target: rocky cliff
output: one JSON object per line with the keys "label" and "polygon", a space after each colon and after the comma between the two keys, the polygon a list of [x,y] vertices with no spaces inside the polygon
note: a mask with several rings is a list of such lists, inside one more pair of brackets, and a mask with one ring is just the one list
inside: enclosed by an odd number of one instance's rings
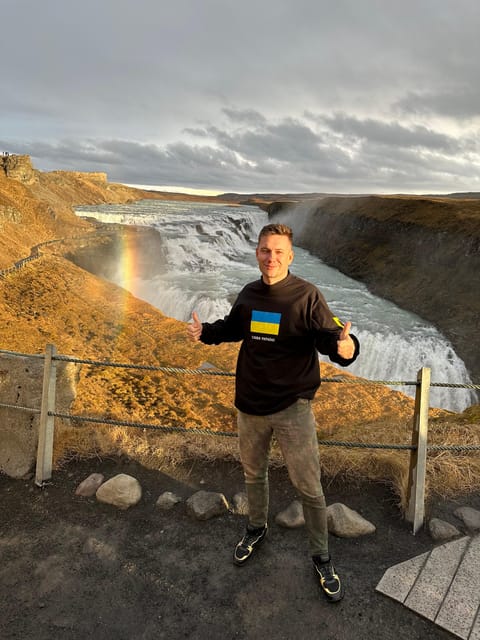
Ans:
{"label": "rocky cliff", "polygon": [[367,284],[371,291],[428,320],[450,339],[460,357],[464,360],[475,381],[480,381],[480,337],[476,329],[480,319],[480,200],[472,199],[372,196],[345,198],[327,198],[297,203],[272,203],[268,208],[271,219],[288,222],[294,230],[295,242],[346,274]]}
{"label": "rocky cliff", "polygon": [[37,179],[37,173],[33,167],[29,156],[23,155],[10,154],[5,152],[0,158],[0,172],[3,172],[8,177],[19,181],[26,184],[33,184]]}

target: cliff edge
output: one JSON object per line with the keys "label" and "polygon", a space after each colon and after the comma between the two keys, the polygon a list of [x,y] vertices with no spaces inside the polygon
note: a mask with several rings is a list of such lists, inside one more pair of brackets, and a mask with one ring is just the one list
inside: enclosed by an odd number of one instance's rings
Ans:
{"label": "cliff edge", "polygon": [[293,227],[296,243],[347,275],[365,283],[371,291],[426,319],[439,329],[452,343],[456,351],[466,364],[474,381],[480,380],[480,364],[478,360],[480,337],[475,329],[480,318],[480,200],[469,199],[381,196],[333,197],[294,203],[273,203],[267,208],[272,221],[285,221]]}

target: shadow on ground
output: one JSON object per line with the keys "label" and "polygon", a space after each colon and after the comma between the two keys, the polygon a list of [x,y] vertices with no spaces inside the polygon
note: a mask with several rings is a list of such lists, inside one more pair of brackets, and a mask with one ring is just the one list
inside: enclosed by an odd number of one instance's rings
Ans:
{"label": "shadow on ground", "polygon": [[[36,488],[32,480],[13,480],[0,475],[0,637],[4,640],[50,640],[58,638],[65,640],[149,640],[191,638],[263,640],[317,639],[328,640],[444,640],[452,636],[374,590],[386,569],[434,546],[425,531],[413,536],[409,525],[404,522],[388,489],[380,485],[344,486],[326,483],[327,503],[342,502],[376,524],[376,534],[356,539],[342,539],[331,536],[331,552],[346,586],[346,598],[337,605],[327,604],[319,590],[310,563],[304,529],[288,530],[276,526],[273,516],[296,497],[283,468],[271,471],[271,526],[268,538],[256,556],[245,567],[235,567],[231,561],[233,547],[245,527],[243,517],[231,514],[200,523],[188,516],[184,502],[165,513],[154,505],[162,491],[174,491],[186,498],[199,489],[222,491],[230,501],[235,493],[244,489],[239,464],[194,462],[170,472],[153,471],[125,459],[74,462],[53,474],[52,482],[43,489]],[[144,489],[140,504],[126,511],[73,495],[77,484],[92,472],[102,472],[107,479],[120,472],[135,475]],[[454,507],[449,503],[436,503],[431,513],[441,517]],[[480,507],[478,495],[468,503]]]}

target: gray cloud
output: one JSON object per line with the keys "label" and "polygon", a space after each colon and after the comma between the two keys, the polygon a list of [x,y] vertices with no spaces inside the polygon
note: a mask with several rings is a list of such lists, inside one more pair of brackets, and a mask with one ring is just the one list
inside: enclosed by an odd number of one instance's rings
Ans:
{"label": "gray cloud", "polygon": [[343,114],[337,114],[321,118],[332,130],[348,138],[364,140],[381,144],[394,148],[422,148],[434,149],[451,153],[459,151],[460,144],[456,138],[435,131],[423,125],[402,125],[397,122],[387,122],[370,119],[363,120]]}
{"label": "gray cloud", "polygon": [[29,152],[40,169],[107,170],[111,180],[239,191],[424,191],[479,190],[480,151],[478,144],[480,91],[478,83],[480,9],[477,0],[405,0],[401,3],[380,3],[376,0],[340,0],[336,2],[297,0],[234,3],[229,0],[176,0],[175,4],[148,0],[85,0],[75,4],[46,0],[16,0],[2,5],[2,45],[5,57],[0,69],[0,147],[13,152]]}
{"label": "gray cloud", "polygon": [[466,120],[480,118],[480,87],[478,85],[453,89],[449,92],[443,91],[436,93],[424,92],[411,92],[399,100],[394,106],[403,112],[416,114],[426,116],[437,114],[460,120]]}
{"label": "gray cloud", "polygon": [[254,126],[263,126],[266,124],[266,120],[264,116],[256,110],[252,109],[238,109],[226,107],[223,111],[233,123],[244,124]]}

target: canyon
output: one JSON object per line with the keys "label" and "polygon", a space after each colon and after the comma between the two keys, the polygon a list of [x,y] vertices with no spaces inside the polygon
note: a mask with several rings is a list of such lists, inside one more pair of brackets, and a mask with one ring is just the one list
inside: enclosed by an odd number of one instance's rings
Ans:
{"label": "canyon", "polygon": [[274,202],[266,207],[272,221],[284,221],[292,225],[296,243],[347,275],[365,283],[374,294],[387,299],[431,322],[450,340],[456,352],[464,361],[474,381],[480,380],[480,336],[475,329],[480,319],[480,200],[448,197],[396,196],[356,196],[352,197],[331,197],[293,202]]}
{"label": "canyon", "polygon": [[[103,173],[41,172],[33,168],[29,157],[19,157],[0,174],[0,284],[0,349],[38,356],[45,352],[46,343],[54,344],[59,354],[98,361],[181,367],[194,370],[208,364],[228,372],[234,371],[238,344],[193,346],[186,340],[185,323],[172,319],[109,281],[107,268],[127,243],[137,256],[139,268],[152,262],[149,257],[159,254],[159,235],[131,227],[104,225],[77,216],[72,209],[77,205],[131,202],[145,198],[197,200],[216,203],[220,199],[147,191],[110,183]],[[344,272],[366,282],[371,289],[422,315],[432,314],[431,322],[444,329],[475,374],[476,361],[467,352],[478,353],[478,340],[473,331],[478,313],[478,201],[411,198],[341,197],[270,201],[258,196],[248,197],[250,203],[268,209],[272,222],[285,216],[294,228],[298,242]],[[235,431],[232,378],[199,377],[81,365],[76,373],[70,409],[73,414],[221,431]],[[313,402],[321,439],[385,442],[410,441],[413,399],[383,386],[323,385]],[[59,422],[55,430],[54,461],[58,465],[74,456],[127,455],[155,468],[169,460],[237,458],[236,447],[219,439],[177,438],[175,445],[156,434],[122,428],[83,426],[81,430]],[[326,476],[359,476],[391,483],[403,501],[408,457],[391,452],[351,451],[325,447],[321,455]],[[469,438],[469,423],[478,421],[477,405],[460,415],[431,409],[431,419],[455,420],[448,429],[455,441],[464,442]],[[437,461],[428,473],[435,473],[435,488],[462,489],[472,473],[440,473]],[[17,411],[8,427],[11,431],[24,421],[26,429],[36,432],[39,417]],[[15,404],[20,396],[12,385],[0,386],[0,401]],[[327,363],[322,364],[323,377],[349,374]],[[246,196],[228,195],[223,201],[233,203],[247,200]],[[16,268],[37,245],[38,255]],[[437,430],[437,442],[443,442],[442,430]],[[475,461],[465,456],[465,465],[473,465]]]}

